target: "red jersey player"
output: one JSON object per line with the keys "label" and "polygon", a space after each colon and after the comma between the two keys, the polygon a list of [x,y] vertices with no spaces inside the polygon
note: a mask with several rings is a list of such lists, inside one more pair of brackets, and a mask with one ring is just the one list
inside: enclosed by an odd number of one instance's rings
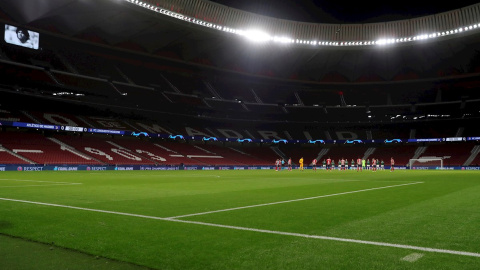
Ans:
{"label": "red jersey player", "polygon": [[314,159],[312,161],[312,170],[314,170],[316,172],[317,167],[316,169],[317,160],[315,159]]}
{"label": "red jersey player", "polygon": [[326,162],[327,162],[327,170],[331,170],[331,161],[330,157],[329,157]]}
{"label": "red jersey player", "polygon": [[290,157],[287,162],[288,164],[288,171],[291,171],[292,169],[292,161]]}
{"label": "red jersey player", "polygon": [[376,163],[377,163],[376,159],[373,158],[372,161],[372,171],[376,172]]}
{"label": "red jersey player", "polygon": [[394,160],[392,156],[391,158],[391,162],[390,160],[391,166],[390,172],[391,170],[391,172],[394,171]]}
{"label": "red jersey player", "polygon": [[360,171],[362,171],[362,159],[361,158],[357,158],[357,172]]}
{"label": "red jersey player", "polygon": [[345,170],[345,160],[343,157],[341,160],[341,170]]}

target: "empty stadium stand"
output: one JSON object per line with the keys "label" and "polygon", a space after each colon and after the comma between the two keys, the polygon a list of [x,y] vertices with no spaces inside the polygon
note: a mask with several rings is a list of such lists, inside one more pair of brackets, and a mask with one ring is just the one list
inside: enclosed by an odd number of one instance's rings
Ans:
{"label": "empty stadium stand", "polygon": [[[62,144],[50,138],[45,137],[41,134],[36,133],[14,132],[0,132],[0,143],[4,151],[2,153],[7,163],[12,164],[66,164],[102,164],[87,154],[78,151],[67,145]],[[12,157],[6,155],[5,152],[9,152]]]}
{"label": "empty stadium stand", "polygon": [[155,165],[155,162],[147,158],[143,157],[129,149],[122,147],[111,140],[94,136],[73,136],[57,135],[55,138],[65,144],[74,148],[78,151],[86,155],[91,156],[99,160],[105,164],[120,165],[127,165],[140,164]]}
{"label": "empty stadium stand", "polygon": [[476,145],[472,143],[451,143],[447,144],[444,143],[440,144],[429,144],[425,150],[419,158],[439,158],[443,159],[443,166],[462,166],[469,157],[473,148]]}

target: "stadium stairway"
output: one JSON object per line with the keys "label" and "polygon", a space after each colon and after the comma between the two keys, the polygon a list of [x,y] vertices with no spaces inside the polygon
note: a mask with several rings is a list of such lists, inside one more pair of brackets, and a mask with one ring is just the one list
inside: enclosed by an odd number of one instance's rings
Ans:
{"label": "stadium stairway", "polygon": [[410,159],[417,159],[426,151],[427,147],[428,146],[419,146],[416,150],[414,156]]}
{"label": "stadium stairway", "polygon": [[[14,152],[9,149],[4,147],[1,144],[0,147],[0,152],[5,152],[9,154],[10,156],[4,157],[5,160],[2,160],[2,163],[8,163],[13,164],[20,163],[17,161],[21,160],[30,164],[35,164],[35,162]],[[11,156],[13,156],[17,159],[12,158]]]}
{"label": "stadium stairway", "polygon": [[35,123],[38,124],[42,124],[41,121],[40,121],[35,117],[33,115],[26,111],[21,111],[21,112]]}
{"label": "stadium stairway", "polygon": [[471,151],[471,155],[469,157],[464,163],[462,166],[469,166],[476,158],[480,152],[480,145],[475,145],[472,149]]}
{"label": "stadium stairway", "polygon": [[374,153],[376,149],[375,147],[371,147],[367,149],[363,157],[364,160],[368,159],[368,157]]}
{"label": "stadium stairway", "polygon": [[271,146],[270,148],[280,157],[286,160],[289,158],[279,149],[279,148],[275,146]]}
{"label": "stadium stairway", "polygon": [[320,152],[318,154],[317,159],[316,157],[317,161],[318,161],[322,159],[329,151],[331,149],[327,148],[322,148]]}

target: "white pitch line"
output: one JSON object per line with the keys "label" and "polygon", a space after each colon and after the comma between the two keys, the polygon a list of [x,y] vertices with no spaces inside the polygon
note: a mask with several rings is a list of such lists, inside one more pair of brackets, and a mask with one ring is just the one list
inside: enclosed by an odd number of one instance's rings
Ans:
{"label": "white pitch line", "polygon": [[36,180],[20,179],[0,179],[0,181],[14,181],[31,182],[47,183],[51,183],[66,184],[82,184],[80,183],[63,182],[53,181],[46,181]]}
{"label": "white pitch line", "polygon": [[168,217],[174,219],[196,216],[224,212],[252,208],[266,206],[281,204],[295,202],[309,200],[321,198],[337,196],[362,192],[375,190],[391,188],[410,185],[420,184],[425,182],[415,182],[411,183],[395,185],[380,187],[366,189],[344,192],[317,196],[304,198],[288,200],[276,202],[266,203],[247,206],[236,207],[232,208],[216,210],[197,213],[182,215],[172,217]]}
{"label": "white pitch line", "polygon": [[390,247],[403,249],[424,251],[425,252],[438,253],[476,257],[480,258],[480,253],[433,248],[381,242],[352,239],[315,235],[312,235],[296,233],[277,231],[235,226],[201,222],[193,221],[181,220],[170,218],[166,218],[151,216],[129,213],[87,208],[64,205],[48,203],[30,201],[4,198],[0,198],[0,200],[7,201],[24,203],[47,206],[57,207],[102,213],[115,214],[125,216],[135,217],[158,220],[199,225],[244,231],[254,232],[297,237],[312,239],[328,240],[332,241],[352,243],[363,244],[377,246]]}
{"label": "white pitch line", "polygon": [[[208,177],[214,177],[219,178],[222,176],[218,175],[199,175],[201,174],[193,175],[172,175],[155,174],[151,173],[153,174],[135,174],[135,177],[141,176],[141,177],[145,176],[146,177],[154,177],[158,176],[165,177],[170,177],[174,178],[178,177],[185,178],[189,178]],[[126,174],[124,175],[120,175],[118,176],[125,177],[131,177],[131,175]],[[91,174],[104,174],[102,173],[88,173]],[[128,172],[126,171],[122,171],[122,173],[124,172]]]}
{"label": "white pitch line", "polygon": [[210,223],[191,221],[172,219],[165,219],[171,221],[184,223],[201,225],[215,227],[225,228],[238,230],[272,234],[279,235],[292,236],[305,238],[327,240],[341,242],[353,243],[371,245],[377,246],[390,247],[413,250],[417,250],[426,252],[439,253],[458,255],[480,258],[480,253],[461,251],[441,249],[408,245],[400,244],[396,244],[383,242],[369,241],[353,239],[333,237],[316,235],[312,235],[296,233],[278,231],[259,229],[244,227],[225,225]]}
{"label": "white pitch line", "polygon": [[83,183],[69,183],[67,184],[52,184],[34,185],[30,185],[12,186],[0,186],[0,188],[9,188],[26,187],[42,187],[57,186],[61,186],[76,185],[80,185]]}

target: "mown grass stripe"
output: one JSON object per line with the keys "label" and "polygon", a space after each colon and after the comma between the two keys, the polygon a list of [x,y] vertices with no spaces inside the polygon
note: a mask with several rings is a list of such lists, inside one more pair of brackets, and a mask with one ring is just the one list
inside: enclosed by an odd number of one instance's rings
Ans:
{"label": "mown grass stripe", "polygon": [[420,184],[424,182],[414,182],[412,183],[386,186],[359,190],[343,192],[339,193],[323,195],[304,198],[295,199],[275,202],[245,206],[231,208],[216,210],[190,214],[175,216],[169,218],[175,219],[203,215],[224,212],[252,208],[266,206],[281,204],[295,202],[316,199],[344,195],[362,192],[377,190],[397,187],[404,186]]}
{"label": "mown grass stripe", "polygon": [[325,240],[341,242],[361,244],[377,246],[389,247],[427,252],[467,256],[480,258],[480,253],[433,248],[400,244],[382,242],[353,239],[305,234],[261,229],[244,227],[219,224],[194,221],[175,219],[177,218],[166,218],[144,215],[97,209],[88,208],[65,205],[32,201],[4,198],[0,198],[0,200],[5,201],[24,203],[46,206],[56,207],[102,213],[150,219],[158,220],[181,223],[198,225],[243,231],[280,235],[313,239]]}

